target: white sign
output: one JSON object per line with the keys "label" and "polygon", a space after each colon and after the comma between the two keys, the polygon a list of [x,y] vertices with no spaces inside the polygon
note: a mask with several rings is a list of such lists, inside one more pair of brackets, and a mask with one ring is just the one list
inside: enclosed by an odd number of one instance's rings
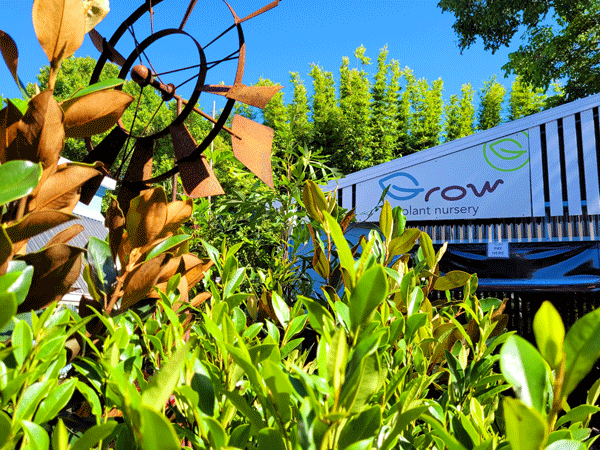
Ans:
{"label": "white sign", "polygon": [[520,132],[497,140],[465,149],[415,165],[403,168],[393,173],[356,184],[357,214],[368,214],[375,206],[379,197],[378,193],[389,187],[386,198],[392,206],[401,206],[409,220],[430,220],[475,219],[531,216],[531,194],[529,160],[529,140],[526,132]]}
{"label": "white sign", "polygon": [[509,243],[506,241],[502,242],[493,242],[487,244],[487,258],[504,259],[508,259],[510,255],[509,254]]}

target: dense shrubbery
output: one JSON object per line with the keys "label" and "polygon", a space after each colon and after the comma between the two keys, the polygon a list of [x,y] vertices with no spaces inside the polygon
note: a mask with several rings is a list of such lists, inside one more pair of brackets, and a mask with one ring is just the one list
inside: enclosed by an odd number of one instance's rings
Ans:
{"label": "dense shrubbery", "polygon": [[[12,100],[0,114],[0,327],[8,326],[0,345],[0,449],[81,450],[92,448],[141,449],[360,449],[545,450],[589,448],[594,440],[588,427],[600,390],[600,381],[591,387],[586,404],[569,406],[565,401],[600,356],[600,310],[587,314],[566,333],[559,314],[545,302],[533,321],[538,349],[507,330],[503,300],[477,297],[477,276],[458,271],[442,274],[438,268],[446,246],[435,252],[428,234],[406,227],[406,216],[386,202],[381,209],[379,226],[352,248],[343,235],[354,215],[338,207],[333,194],[324,195],[310,175],[316,165],[307,151],[293,161],[284,161],[281,188],[264,206],[265,193],[253,200],[241,197],[203,214],[205,226],[214,225],[214,218],[243,221],[260,235],[269,231],[262,217],[273,217],[279,228],[264,241],[275,247],[269,251],[253,237],[234,243],[199,240],[205,260],[189,253],[190,239],[181,228],[194,216],[192,201],[168,202],[162,188],[148,189],[132,200],[126,214],[113,202],[107,213],[108,241],[92,240],[84,250],[66,244],[79,231],[76,225],[56,235],[40,252],[26,254],[27,239],[70,219],[81,184],[98,174],[96,165],[56,165],[66,134],[89,134],[96,109],[85,117],[71,109],[75,104],[90,105],[89,95],[122,98],[102,121],[114,123],[130,99],[126,94],[111,94],[104,84],[59,105],[51,93],[62,52],[50,70],[50,88],[25,103]],[[294,245],[303,233],[312,240],[311,266],[322,279],[320,293],[295,291]],[[78,312],[56,306],[81,272],[82,253],[87,257],[83,271],[93,301],[82,301]],[[463,288],[463,301],[453,298],[450,291]],[[431,301],[433,290],[446,293],[442,300]],[[3,50],[15,44],[2,33]],[[277,202],[284,205],[282,217],[273,206]]]}

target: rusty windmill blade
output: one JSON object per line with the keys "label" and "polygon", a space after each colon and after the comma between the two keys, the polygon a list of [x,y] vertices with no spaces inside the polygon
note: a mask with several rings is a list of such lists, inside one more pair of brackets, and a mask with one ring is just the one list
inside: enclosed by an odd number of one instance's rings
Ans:
{"label": "rusty windmill blade", "polygon": [[[205,155],[201,154],[198,159],[187,162],[178,163],[178,166],[185,194],[190,197],[195,198],[223,195],[224,191],[213,172],[210,168]],[[172,125],[169,128],[171,134],[176,161],[182,159],[193,153],[197,145],[190,133],[184,124]]]}
{"label": "rusty windmill blade", "polygon": [[95,47],[100,53],[104,53],[104,51],[107,51],[108,59],[121,67],[125,64],[126,60],[111,44],[94,29],[91,29],[88,33],[92,42]]}
{"label": "rusty windmill blade", "polygon": [[243,18],[239,18],[230,5],[224,0],[224,1],[229,8],[231,12],[234,17],[235,23],[236,25],[240,24],[257,16],[274,8],[279,4],[280,0],[276,0],[261,8]]}
{"label": "rusty windmill blade", "polygon": [[[104,168],[108,171],[112,166],[127,139],[128,135],[120,126],[116,126],[85,158],[83,162],[92,163],[96,161],[100,161],[104,164]],[[100,186],[103,178],[100,176],[91,179],[82,185],[80,201],[85,204],[89,204]]]}
{"label": "rusty windmill blade", "polygon": [[241,84],[239,85],[230,86],[218,85],[206,85],[202,87],[201,91],[220,95],[233,100],[239,101],[245,104],[263,109],[269,102],[284,86],[248,86]]}
{"label": "rusty windmill blade", "polygon": [[154,143],[154,139],[150,138],[138,138],[131,158],[118,195],[117,200],[125,216],[129,208],[130,201],[141,193],[141,191],[146,189],[141,181],[151,178],[152,174],[152,170]]}
{"label": "rusty windmill blade", "polygon": [[239,115],[235,115],[232,124],[232,129],[235,134],[232,138],[232,145],[234,156],[252,172],[271,188],[274,188],[272,175],[271,160],[271,151],[274,131],[273,130],[252,120]]}

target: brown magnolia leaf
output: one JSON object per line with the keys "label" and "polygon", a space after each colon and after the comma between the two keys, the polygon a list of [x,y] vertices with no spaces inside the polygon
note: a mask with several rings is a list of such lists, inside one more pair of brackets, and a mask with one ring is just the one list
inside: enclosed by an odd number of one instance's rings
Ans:
{"label": "brown magnolia leaf", "polygon": [[79,163],[67,163],[58,166],[56,172],[47,179],[37,194],[37,200],[36,209],[41,209],[48,206],[53,202],[68,194],[73,195],[73,191],[78,192],[78,188],[88,180],[98,175],[99,171],[97,167],[101,167],[101,163],[96,163],[91,165]]}
{"label": "brown magnolia leaf", "polygon": [[509,320],[509,316],[505,314],[499,314],[501,315],[495,317],[492,321],[492,322],[496,322],[495,328],[493,330],[490,334],[490,338],[498,336],[503,333],[505,329],[508,325]]}
{"label": "brown magnolia leaf", "polygon": [[[103,309],[102,305],[97,301],[89,299],[83,296],[82,296],[79,303],[78,312],[81,318],[84,319],[87,317],[95,314],[94,310],[101,312]],[[86,328],[87,332],[91,334],[100,320],[97,317],[92,319],[86,324]]]}
{"label": "brown magnolia leaf", "polygon": [[8,67],[10,72],[17,83],[20,86],[17,73],[18,61],[18,50],[16,45],[13,39],[4,31],[0,30],[0,52],[1,52],[5,62]]}
{"label": "brown magnolia leaf", "polygon": [[49,210],[39,211],[30,213],[17,222],[12,224],[6,228],[6,232],[13,243],[18,244],[55,227],[71,220],[77,219],[77,216],[59,211]]}
{"label": "brown magnolia leaf", "polygon": [[42,309],[54,301],[59,300],[68,292],[79,276],[82,264],[81,255],[85,250],[63,244],[57,244],[37,252],[19,256],[19,259],[34,267],[33,280],[28,294],[25,300],[18,308],[19,313]]}
{"label": "brown magnolia leaf", "polygon": [[82,231],[84,230],[84,226],[80,224],[74,224],[58,233],[50,239],[44,248],[57,244],[65,244],[71,240]]}
{"label": "brown magnolia leaf", "polygon": [[50,62],[52,67],[58,68],[62,60],[74,54],[83,42],[85,34],[85,22],[84,9],[82,0],[34,0],[32,15],[34,29],[39,42]]}
{"label": "brown magnolia leaf", "polygon": [[97,24],[103,20],[110,10],[108,0],[83,0],[85,17],[85,32],[87,33],[94,28]]}
{"label": "brown magnolia leaf", "polygon": [[204,276],[207,271],[212,267],[213,263],[209,258],[201,259],[194,255],[189,253],[181,256],[173,257],[165,266],[158,280],[159,283],[166,282],[178,273],[180,273],[187,278],[188,285],[190,288],[194,287]]}
{"label": "brown magnolia leaf", "polygon": [[129,165],[117,197],[117,201],[126,217],[132,200],[140,195],[142,191],[148,190],[147,188],[139,182],[151,178],[153,161],[154,139],[149,137],[137,139]]}
{"label": "brown magnolia leaf", "polygon": [[113,260],[116,261],[119,254],[119,250],[122,248],[123,236],[125,229],[125,220],[123,212],[119,207],[118,202],[113,198],[106,212],[105,226],[109,229],[109,244]]}
{"label": "brown magnolia leaf", "polygon": [[165,191],[160,187],[147,190],[137,197],[131,200],[129,210],[126,216],[126,226],[129,236],[130,242],[133,248],[137,248],[142,247],[154,241],[161,233],[165,225],[167,218],[167,201]]}
{"label": "brown magnolia leaf", "polygon": [[167,208],[167,217],[166,224],[160,236],[169,236],[177,232],[183,223],[189,220],[193,211],[193,200],[190,198],[184,201],[177,201],[168,203]]}
{"label": "brown magnolia leaf", "polygon": [[121,310],[129,308],[138,302],[150,296],[161,274],[164,265],[168,262],[171,257],[170,253],[163,253],[155,258],[138,265],[126,276],[123,288],[124,293],[121,302]]}
{"label": "brown magnolia leaf", "polygon": [[212,294],[209,292],[202,292],[194,297],[190,303],[191,306],[195,308],[199,307],[199,306],[212,297]]}
{"label": "brown magnolia leaf", "polygon": [[4,164],[7,160],[6,151],[8,146],[16,139],[17,131],[17,127],[22,115],[19,109],[10,102],[8,106],[0,110],[0,164]]}
{"label": "brown magnolia leaf", "polygon": [[67,213],[72,213],[78,202],[80,197],[80,189],[81,188],[77,187],[44,205],[44,209],[47,209],[61,211]]}
{"label": "brown magnolia leaf", "polygon": [[62,110],[54,98],[51,90],[46,90],[30,100],[28,110],[17,124],[16,137],[8,146],[6,152],[6,160],[22,159],[41,163],[46,172],[42,175],[41,184],[47,176],[51,175],[58,163],[59,154],[62,150],[65,136],[64,135],[63,122],[64,116]]}
{"label": "brown magnolia leaf", "polygon": [[65,132],[65,136],[71,138],[83,138],[102,133],[113,127],[117,122],[125,110],[134,99],[130,94],[117,90],[108,90],[104,91],[99,91],[61,103],[65,116],[64,122]]}

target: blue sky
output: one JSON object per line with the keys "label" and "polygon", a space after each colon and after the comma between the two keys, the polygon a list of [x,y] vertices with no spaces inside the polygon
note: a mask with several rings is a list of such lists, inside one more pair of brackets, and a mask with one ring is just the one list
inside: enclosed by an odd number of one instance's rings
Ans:
{"label": "blue sky", "polygon": [[[243,24],[247,50],[244,83],[251,84],[263,77],[289,86],[289,72],[298,72],[310,91],[310,79],[308,75],[311,63],[318,64],[336,76],[344,56],[351,57],[351,67],[359,63],[351,56],[359,45],[364,45],[373,62],[368,71],[374,72],[377,55],[382,47],[388,46],[390,58],[399,60],[401,66],[409,66],[418,78],[423,77],[431,81],[440,77],[444,80],[444,96],[446,100],[454,93],[459,93],[462,84],[470,82],[477,91],[483,87],[483,82],[496,73],[499,81],[509,87],[513,78],[504,78],[501,66],[507,62],[509,49],[503,49],[493,54],[484,51],[480,43],[461,53],[457,45],[457,38],[452,30],[453,16],[449,13],[441,13],[436,1],[402,0],[282,0],[278,7]],[[35,37],[31,20],[32,0],[0,0],[3,11],[0,20],[0,28],[10,34],[17,43],[20,54],[19,75],[24,82],[33,82],[40,67],[48,62]],[[222,0],[199,0],[185,29],[203,46],[231,23],[231,15]],[[189,42],[156,43],[152,49],[154,56],[163,67],[186,66],[190,58],[183,48],[190,49]],[[164,0],[156,9],[154,27],[177,27],[187,6],[187,0]],[[121,21],[128,16],[141,1],[112,0],[110,14],[96,29],[108,39]],[[229,0],[239,17],[245,17],[271,0]],[[5,97],[20,96],[5,65],[0,64],[0,93]],[[230,82],[236,68],[231,63],[222,65],[222,72],[213,71],[210,83]],[[98,53],[87,36],[83,45],[75,55],[97,57]],[[136,30],[139,39],[146,31],[149,21],[145,18]],[[132,49],[130,43],[124,41],[118,49],[126,56]],[[224,53],[227,41],[236,38],[231,34],[222,40]],[[291,91],[286,89],[286,101],[291,100]],[[511,48],[517,49],[518,41]]]}

